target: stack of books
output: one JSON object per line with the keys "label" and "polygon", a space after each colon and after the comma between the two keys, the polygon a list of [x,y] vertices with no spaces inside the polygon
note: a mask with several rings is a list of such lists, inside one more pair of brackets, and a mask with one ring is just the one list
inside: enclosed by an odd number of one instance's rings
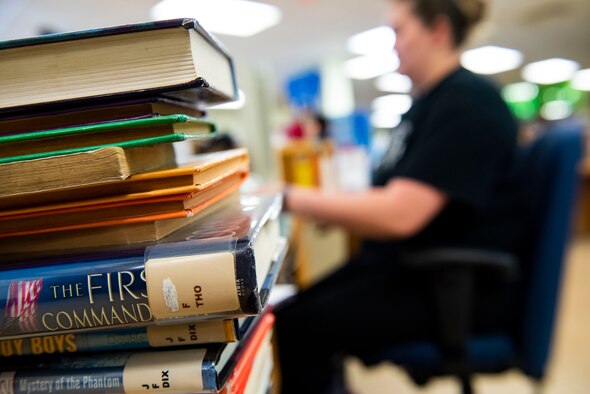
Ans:
{"label": "stack of books", "polygon": [[287,245],[278,228],[281,195],[244,195],[238,191],[249,170],[248,152],[242,148],[200,155],[193,164],[177,165],[172,142],[214,136],[215,126],[204,118],[206,104],[233,100],[237,90],[232,60],[220,44],[193,20],[187,19],[139,24],[0,42],[0,309],[0,392],[29,393],[137,393],[266,392],[272,367],[271,335],[274,318],[266,303],[285,256]]}

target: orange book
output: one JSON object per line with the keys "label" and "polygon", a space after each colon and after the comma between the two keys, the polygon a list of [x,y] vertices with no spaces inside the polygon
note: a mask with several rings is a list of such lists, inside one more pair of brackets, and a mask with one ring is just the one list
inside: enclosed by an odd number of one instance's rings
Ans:
{"label": "orange book", "polygon": [[217,190],[234,187],[233,185],[241,183],[248,173],[248,168],[242,168],[229,171],[200,185],[198,191],[192,193],[176,194],[138,199],[131,199],[83,205],[77,204],[54,209],[32,211],[7,215],[0,215],[0,238],[10,236],[34,234],[38,234],[55,231],[103,226],[108,223],[124,221],[129,222],[137,222],[150,221],[150,218],[165,216],[171,218],[191,216],[194,208],[199,206],[211,198],[212,189]]}
{"label": "orange book", "polygon": [[214,208],[220,206],[220,202],[236,192],[245,178],[246,173],[238,172],[233,175],[211,185],[200,192],[200,201],[190,208],[172,212],[151,214],[135,217],[101,220],[85,223],[47,228],[39,228],[31,230],[0,234],[0,249],[9,261],[11,256],[25,253],[29,256],[34,257],[36,253],[40,255],[69,250],[144,243],[156,241],[189,224],[211,211],[209,207]]}
{"label": "orange book", "polygon": [[164,195],[188,193],[196,192],[201,185],[233,169],[247,167],[250,161],[246,149],[235,149],[202,155],[197,162],[191,164],[165,170],[154,171],[133,175],[124,180],[118,180],[98,185],[89,185],[53,190],[25,193],[0,197],[0,211],[10,211],[12,215],[17,211],[24,211],[31,208],[43,210],[42,206],[52,206],[48,209],[56,209],[57,204],[71,203],[85,205],[89,205],[80,201],[95,199],[92,204],[100,203],[96,199],[106,199],[101,202],[152,197]]}

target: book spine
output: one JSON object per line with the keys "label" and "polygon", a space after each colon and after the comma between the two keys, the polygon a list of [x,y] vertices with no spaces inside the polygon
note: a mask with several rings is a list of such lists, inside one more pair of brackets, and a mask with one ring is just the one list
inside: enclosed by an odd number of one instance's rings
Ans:
{"label": "book spine", "polygon": [[187,349],[174,351],[97,354],[82,358],[69,358],[47,359],[38,363],[29,361],[29,365],[22,364],[22,368],[18,367],[0,372],[0,394],[15,394],[48,393],[55,394],[92,393],[110,393],[133,394],[143,392],[177,394],[193,392],[211,391],[216,389],[215,379],[211,379],[211,361],[207,358],[207,349]]}
{"label": "book spine", "polygon": [[[4,271],[0,279],[0,339],[8,339],[102,328],[116,328],[152,325],[156,323],[181,324],[198,320],[240,317],[260,313],[260,305],[253,305],[248,294],[257,293],[256,284],[238,276],[235,268],[241,255],[230,249],[198,254],[203,243],[186,242],[194,247],[193,254],[153,258],[135,257],[119,259],[18,269]],[[185,241],[177,244],[170,244],[172,250],[177,250],[179,244],[186,249]]]}
{"label": "book spine", "polygon": [[137,327],[121,329],[93,331],[89,332],[17,338],[0,341],[0,357],[5,357],[72,353],[153,348],[196,345],[214,343],[235,342],[241,336],[235,320],[212,320],[178,325]]}
{"label": "book spine", "polygon": [[253,250],[250,246],[244,247],[234,244],[235,240],[229,240],[230,245],[220,248],[216,246],[207,253],[197,254],[190,253],[190,249],[207,249],[206,245],[186,243],[188,251],[181,251],[172,257],[166,252],[171,244],[159,245],[146,255],[146,276],[149,282],[147,293],[154,318],[161,321],[171,321],[195,315],[207,318],[219,318],[221,313],[232,316],[247,315],[256,315],[262,311],[262,306],[257,285]]}
{"label": "book spine", "polygon": [[254,331],[238,361],[236,363],[222,391],[223,394],[233,394],[244,393],[244,389],[249,378],[258,352],[265,339],[267,339],[271,333],[272,326],[274,325],[275,317],[271,311],[263,314]]}

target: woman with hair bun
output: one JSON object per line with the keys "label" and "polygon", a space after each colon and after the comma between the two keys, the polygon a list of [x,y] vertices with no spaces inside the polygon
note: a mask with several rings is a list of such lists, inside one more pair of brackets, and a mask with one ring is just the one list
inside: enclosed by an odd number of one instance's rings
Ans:
{"label": "woman with hair bun", "polygon": [[[282,379],[282,393],[330,393],[341,366],[340,356],[370,352],[399,343],[432,338],[436,335],[436,321],[430,286],[421,274],[403,267],[399,262],[402,254],[442,247],[478,248],[510,252],[516,251],[523,235],[523,220],[515,216],[517,200],[505,186],[516,157],[517,125],[494,85],[459,66],[462,47],[472,29],[483,17],[485,4],[478,0],[391,0],[390,24],[396,33],[395,49],[400,59],[399,72],[410,77],[413,83],[414,103],[392,134],[390,147],[383,156],[374,174],[374,185],[366,191],[355,193],[330,192],[292,187],[286,189],[285,204],[288,211],[341,226],[365,238],[360,251],[341,268],[323,280],[276,307],[276,336]],[[511,321],[510,288],[491,283],[477,288],[473,329],[480,332],[507,328]]]}

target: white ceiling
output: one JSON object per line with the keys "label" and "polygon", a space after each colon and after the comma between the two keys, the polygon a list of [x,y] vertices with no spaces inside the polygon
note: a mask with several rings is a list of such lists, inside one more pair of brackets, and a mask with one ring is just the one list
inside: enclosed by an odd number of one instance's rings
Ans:
{"label": "white ceiling", "polygon": [[[250,38],[218,36],[235,58],[238,67],[246,64],[272,66],[279,79],[318,64],[320,60],[329,57],[353,57],[345,51],[346,39],[353,34],[386,23],[388,0],[266,0],[262,2],[278,5],[283,10],[283,20],[281,24]],[[577,60],[585,68],[590,67],[590,0],[490,0],[489,17],[476,34],[470,45],[494,44],[519,49],[524,53],[526,62],[552,57],[563,57]],[[0,0],[0,40],[29,36],[48,31],[66,31],[144,21],[149,19],[149,10],[158,0]],[[372,82],[356,82],[355,87],[357,103],[364,104],[378,93],[372,89]],[[519,79],[519,72],[509,72],[496,77],[501,83]]]}

